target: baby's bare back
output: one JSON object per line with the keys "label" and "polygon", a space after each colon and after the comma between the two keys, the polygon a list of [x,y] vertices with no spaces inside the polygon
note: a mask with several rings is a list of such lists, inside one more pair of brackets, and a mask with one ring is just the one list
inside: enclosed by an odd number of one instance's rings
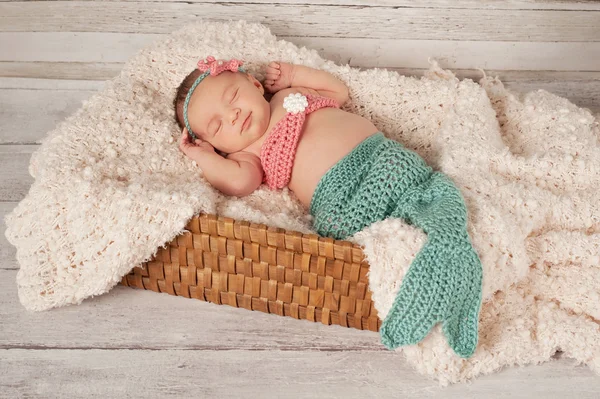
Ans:
{"label": "baby's bare back", "polygon": [[306,118],[300,138],[292,171],[289,187],[295,194],[303,205],[308,208],[312,197],[318,183],[325,173],[362,141],[379,131],[374,124],[367,119],[355,114],[350,113],[334,108],[323,108],[310,114]]}

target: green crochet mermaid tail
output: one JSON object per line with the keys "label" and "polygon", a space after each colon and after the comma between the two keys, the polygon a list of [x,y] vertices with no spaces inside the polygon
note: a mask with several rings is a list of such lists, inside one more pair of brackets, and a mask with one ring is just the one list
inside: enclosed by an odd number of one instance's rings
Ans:
{"label": "green crochet mermaid tail", "polygon": [[380,132],[364,141],[328,171],[318,184],[311,202],[310,211],[314,218],[314,226],[320,235],[341,239],[347,238],[371,224],[389,217],[401,218],[407,223],[421,228],[427,235],[427,241],[410,265],[391,309],[383,322],[380,332],[383,344],[390,349],[400,346],[416,344],[425,338],[433,326],[439,322],[451,348],[461,357],[468,358],[475,352],[478,339],[478,322],[481,303],[482,265],[467,233],[467,213],[463,197],[450,178],[439,172],[434,172],[417,153],[407,149],[397,141],[387,139]]}

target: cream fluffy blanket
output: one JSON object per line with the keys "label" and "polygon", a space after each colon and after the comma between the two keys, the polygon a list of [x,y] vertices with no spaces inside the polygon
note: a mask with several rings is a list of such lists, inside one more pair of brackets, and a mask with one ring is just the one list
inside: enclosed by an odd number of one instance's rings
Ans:
{"label": "cream fluffy blanket", "polygon": [[[442,384],[461,381],[511,365],[544,362],[558,350],[600,371],[600,283],[600,151],[598,123],[587,109],[578,108],[567,100],[541,90],[518,96],[505,89],[500,81],[484,76],[478,84],[470,80],[459,81],[451,72],[440,69],[435,63],[421,80],[378,69],[364,71],[326,61],[313,51],[276,39],[266,27],[241,21],[224,23],[206,21],[182,29],[139,53],[126,64],[120,75],[44,138],[42,145],[32,156],[29,171],[36,178],[26,198],[6,217],[8,239],[16,248],[20,268],[17,279],[20,302],[28,309],[39,310],[79,303],[85,298],[107,292],[136,265],[152,257],[160,247],[184,231],[187,220],[200,211],[311,233],[310,220],[290,193],[262,189],[243,199],[223,197],[199,177],[199,169],[179,152],[171,105],[175,88],[201,57],[212,54],[219,58],[244,58],[250,71],[260,79],[269,60],[281,60],[327,70],[348,84],[352,98],[343,108],[371,119],[381,131],[419,153],[431,166],[451,176],[464,195],[469,213],[469,233],[484,265],[483,298],[477,352],[468,360],[459,358],[449,349],[438,324],[421,344],[400,349],[419,372],[437,377]],[[398,220],[385,220],[353,236],[353,240],[363,246],[371,266],[370,283],[376,308],[383,319],[387,314],[405,271],[426,238],[423,232]]]}

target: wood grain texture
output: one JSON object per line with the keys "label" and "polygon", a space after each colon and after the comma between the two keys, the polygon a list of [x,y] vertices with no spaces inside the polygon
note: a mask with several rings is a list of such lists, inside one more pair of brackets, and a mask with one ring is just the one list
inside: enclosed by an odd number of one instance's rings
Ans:
{"label": "wood grain texture", "polygon": [[41,61],[19,62],[8,61],[4,62],[0,61],[0,82],[6,78],[27,78],[50,79],[61,79],[80,80],[99,81],[111,79],[118,75],[125,63],[121,62],[55,62]]}
{"label": "wood grain texture", "polygon": [[266,24],[275,35],[356,38],[440,40],[528,41],[535,42],[600,41],[600,11],[570,10],[567,18],[562,10],[511,10],[452,8],[419,8],[379,5],[375,7],[331,4],[327,5],[299,3],[295,4],[262,4],[234,2],[143,2],[29,1],[0,3],[0,30],[7,32],[47,32],[56,31],[154,33],[169,33],[201,18],[226,21],[242,19]]}
{"label": "wood grain texture", "polygon": [[[6,230],[5,216],[15,208],[19,204],[15,201],[9,201],[5,202],[0,200],[0,231],[4,234],[0,234],[0,270],[17,270],[19,267],[16,256],[16,248],[8,242],[4,233]],[[14,285],[14,280],[9,282]],[[2,304],[1,300],[0,304]]]}
{"label": "wood grain texture", "polygon": [[[573,43],[559,42],[459,41],[449,40],[404,40],[396,39],[297,37],[281,36],[280,39],[315,50],[324,58],[340,64],[367,68],[372,67],[387,68],[391,67],[418,68],[428,68],[428,58],[436,58],[444,67],[461,69],[468,68],[481,68],[503,70],[599,71],[600,67],[600,42],[577,42]],[[164,39],[167,35],[147,34],[51,32],[5,32],[0,34],[0,62],[34,62],[105,63],[126,62],[138,51],[156,40]],[[4,64],[3,69],[9,68]]]}
{"label": "wood grain texture", "polygon": [[86,90],[63,90],[57,89],[49,90],[27,89],[2,89],[0,93],[0,130],[2,138],[0,143],[30,143],[37,142],[49,132],[55,128],[68,116],[81,107],[83,101],[93,95],[96,91]]}
{"label": "wood grain texture", "polygon": [[[157,350],[166,349],[189,350],[272,350],[357,351],[386,352],[377,333],[321,324],[304,320],[297,320],[266,313],[205,302],[196,299],[180,297],[121,286],[117,286],[106,294],[85,300],[81,305],[71,305],[43,312],[29,312],[19,303],[15,281],[17,270],[0,270],[0,314],[4,325],[0,333],[0,349],[44,347],[50,349],[86,349],[93,348],[116,349],[144,349]],[[83,327],[94,326],[93,331]],[[165,323],[160,321],[169,320],[173,323]]]}
{"label": "wood grain texture", "polygon": [[[296,352],[272,350],[258,351],[233,350],[229,351],[161,350],[104,350],[100,349],[78,350],[29,350],[13,349],[0,352],[0,356],[4,359],[0,381],[9,389],[6,397],[53,397],[64,398],[101,396],[115,398],[129,397],[170,398],[196,397],[203,398],[385,398],[496,398],[508,395],[512,398],[573,398],[572,393],[584,385],[586,390],[576,397],[586,399],[595,398],[596,380],[594,375],[567,359],[546,364],[506,370],[494,375],[483,377],[471,384],[442,388],[411,370],[410,366],[401,363],[400,356],[386,353],[358,352]],[[38,374],[41,366],[46,372]]]}
{"label": "wood grain texture", "polygon": [[440,388],[436,382],[414,372],[401,355],[384,349],[375,333],[312,323],[118,286],[107,294],[87,300],[80,304],[37,313],[27,312],[18,302],[14,282],[16,271],[0,271],[0,315],[4,327],[0,331],[0,384],[3,388],[0,397],[87,397],[94,392],[106,397],[209,397],[291,398],[310,397],[354,398],[375,397],[493,397],[506,394],[516,398],[562,398],[583,387],[577,397],[592,398],[600,389],[600,379],[584,366],[576,366],[572,360],[566,358],[536,366],[508,369],[476,380],[470,384]]}
{"label": "wood grain texture", "polygon": [[101,63],[125,62],[139,50],[157,40],[163,40],[169,35],[165,34],[150,34],[136,33],[130,34],[106,32],[101,33],[79,32],[0,32],[0,61],[22,61],[39,62],[44,61],[70,63],[88,62]]}
{"label": "wood grain texture", "polygon": [[29,175],[28,170],[29,160],[33,151],[40,146],[35,145],[0,145],[0,201],[4,202],[9,201],[19,201],[25,197],[34,179]]}
{"label": "wood grain texture", "polygon": [[352,66],[371,67],[389,67],[422,68],[427,67],[429,58],[437,59],[445,68],[478,68],[508,70],[598,71],[600,71],[600,42],[580,42],[576,43],[544,42],[537,43],[529,42],[508,42],[436,40],[353,39],[324,38],[318,41],[311,38],[299,37],[292,41],[298,46],[305,46],[315,50],[330,60],[342,65],[347,63]]}
{"label": "wood grain texture", "polygon": [[[595,0],[480,0],[367,0],[310,0],[310,4],[329,5],[334,1],[336,6],[396,7],[411,8],[474,9],[522,10],[600,10],[600,4]],[[286,4],[290,5],[299,4],[306,4],[307,0],[253,0],[252,3],[259,4]],[[187,3],[248,3],[248,0],[186,0]],[[157,1],[166,2],[178,2],[182,0],[118,0],[124,2],[152,3]],[[0,0],[0,2],[21,2],[24,0]],[[114,0],[82,0],[89,1],[101,2]],[[54,1],[52,0],[40,0],[44,1]]]}
{"label": "wood grain texture", "polygon": [[402,356],[391,353],[360,351],[326,352],[319,351],[241,350],[220,351],[216,350],[108,350],[102,349],[40,350],[13,349],[0,351],[2,360],[0,382],[5,388],[4,394],[6,398],[25,397],[84,398],[94,397],[121,398],[291,398],[295,399],[332,398],[449,398],[456,399],[505,397],[527,399],[579,398],[588,399],[597,398],[598,380],[590,371],[568,359],[547,363],[543,365],[509,369],[496,374],[483,377],[468,385],[459,385],[443,388],[415,372],[402,361]]}

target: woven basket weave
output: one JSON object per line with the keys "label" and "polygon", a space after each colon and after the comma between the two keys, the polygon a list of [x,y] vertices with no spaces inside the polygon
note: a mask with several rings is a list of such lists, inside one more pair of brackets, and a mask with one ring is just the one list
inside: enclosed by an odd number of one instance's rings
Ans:
{"label": "woven basket weave", "polygon": [[133,269],[131,273],[123,277],[121,284],[206,301],[323,323],[378,331],[381,324],[371,298],[367,275],[369,268],[360,247],[349,242],[324,238],[317,235],[286,231],[282,229],[211,215],[201,214],[191,218],[186,227],[187,232],[176,237],[165,249],[160,248],[154,258]]}

